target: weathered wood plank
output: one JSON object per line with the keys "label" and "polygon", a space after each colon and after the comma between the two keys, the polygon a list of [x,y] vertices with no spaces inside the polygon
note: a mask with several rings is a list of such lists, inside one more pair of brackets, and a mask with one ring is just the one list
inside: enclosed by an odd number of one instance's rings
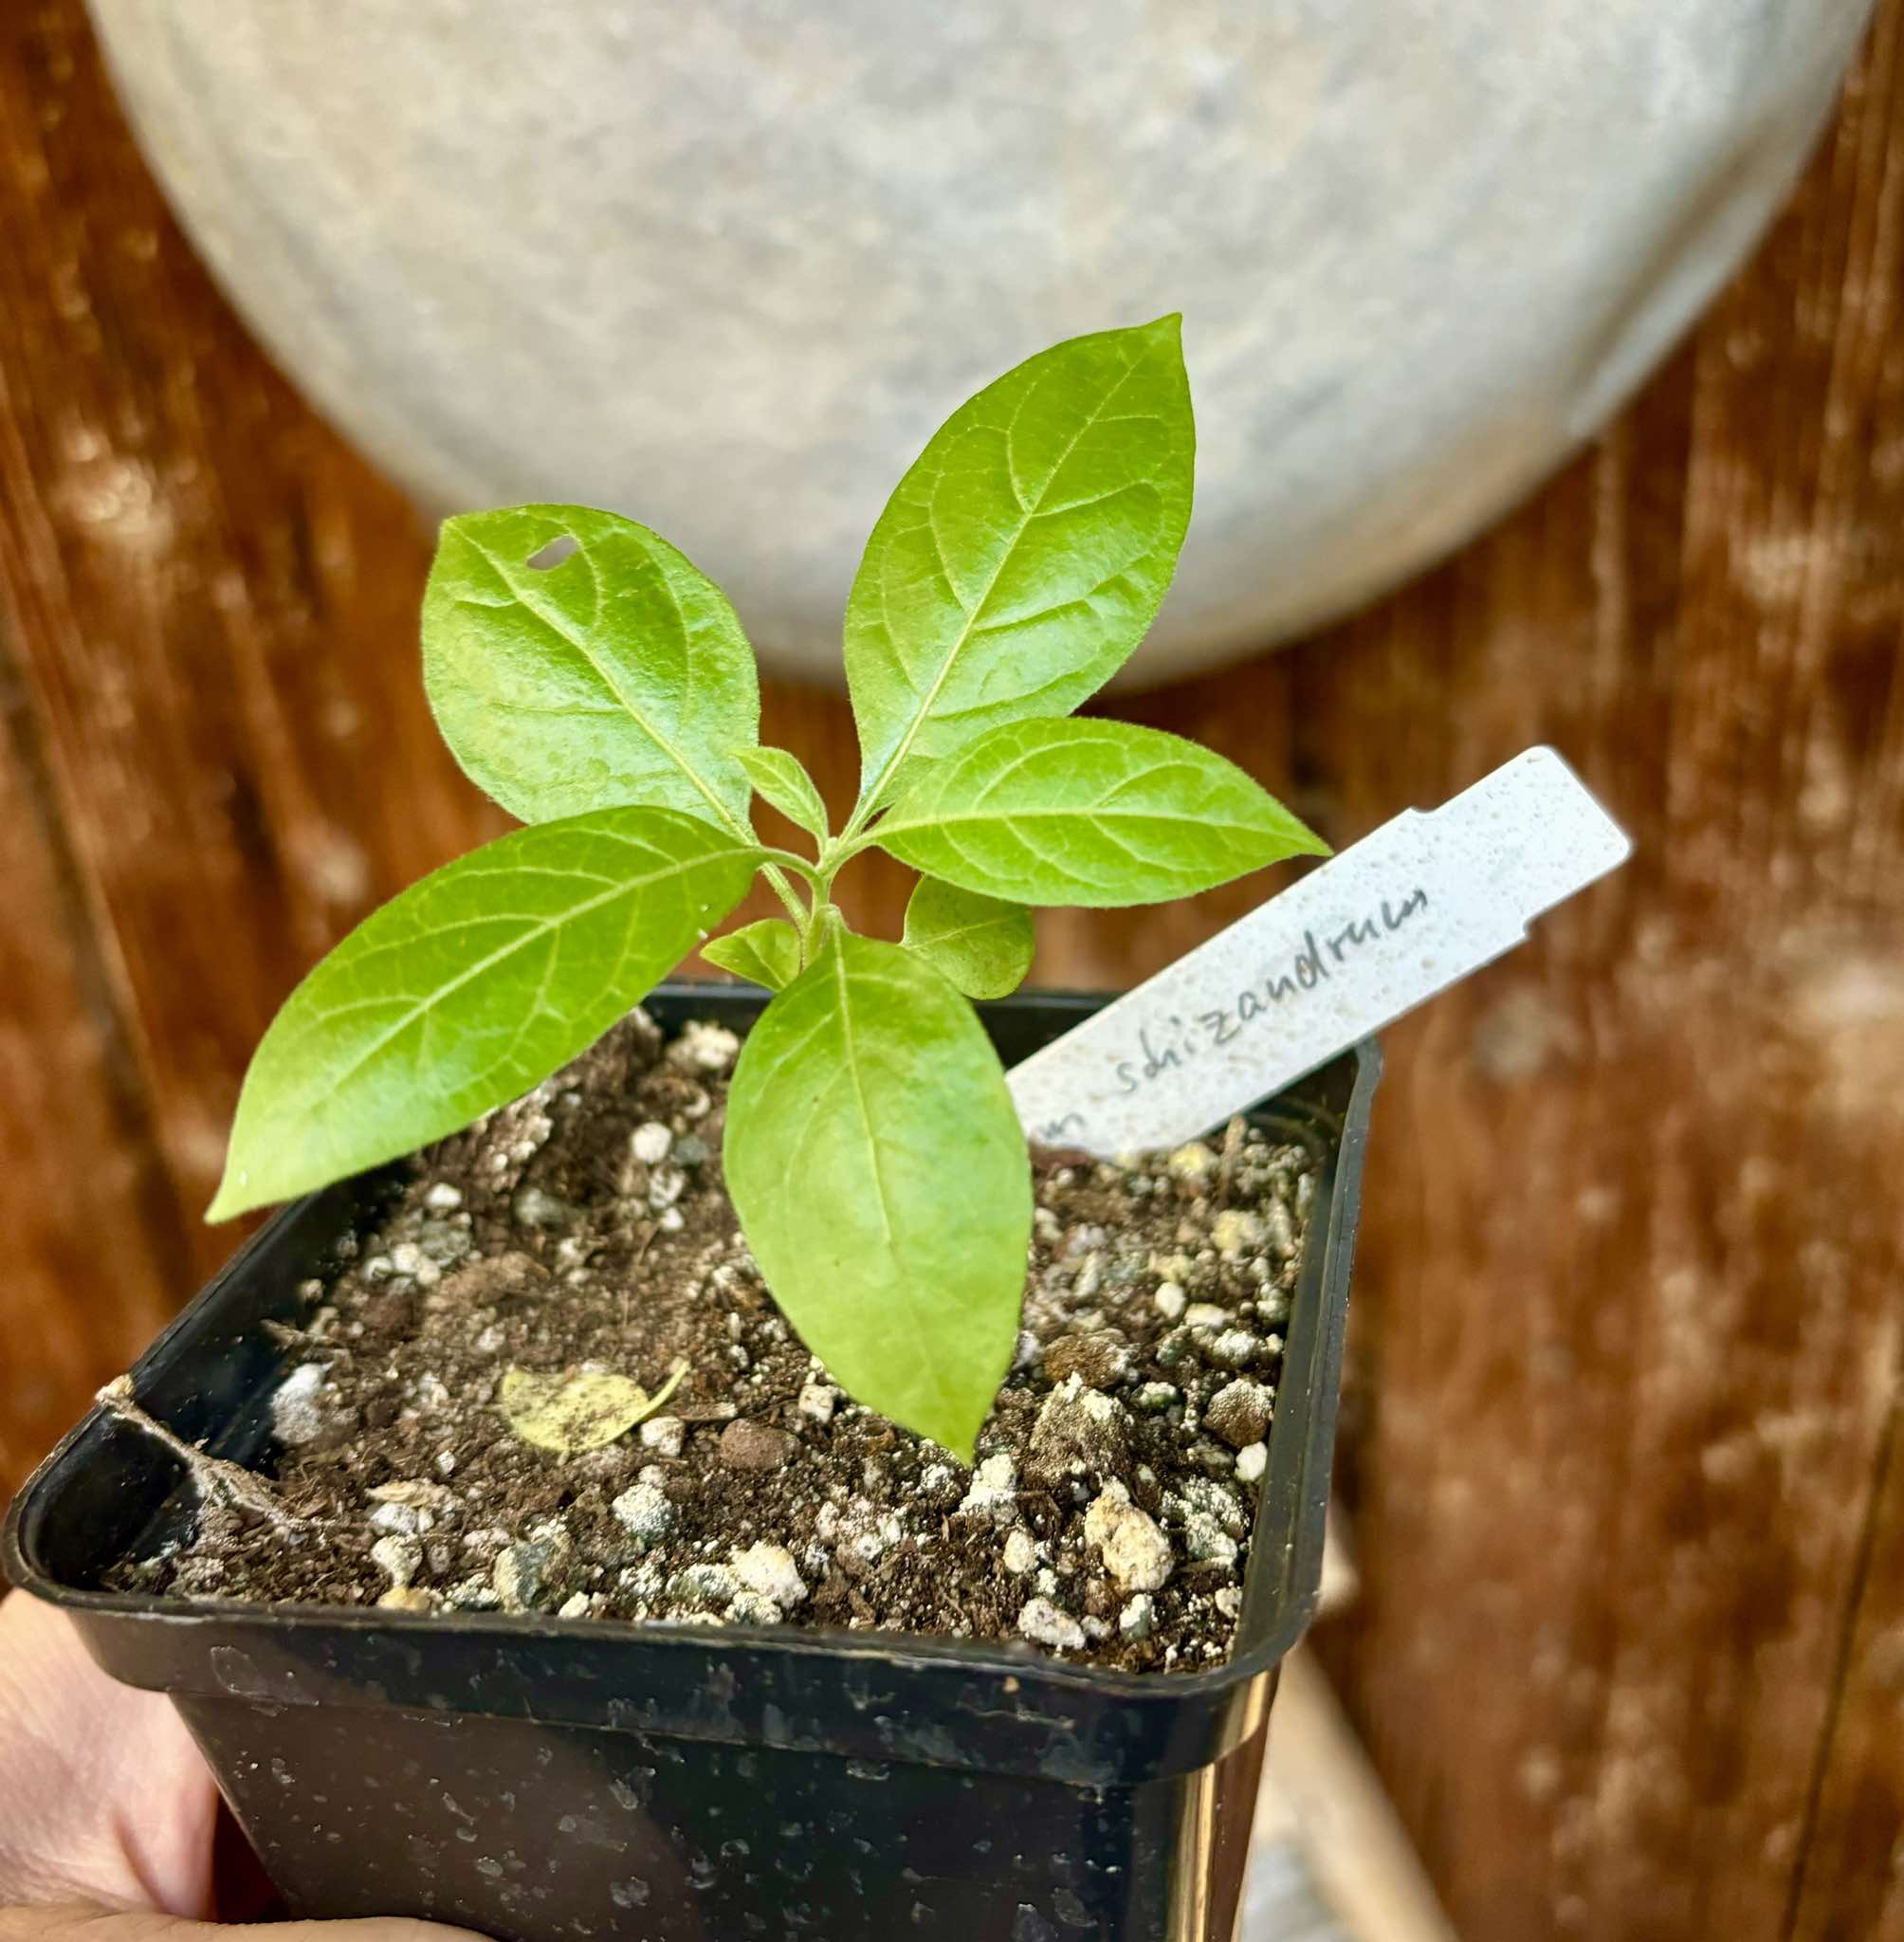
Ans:
{"label": "weathered wood plank", "polygon": [[[169,1171],[182,1202],[196,1213],[211,1190],[247,1049],[302,967],[372,903],[499,824],[457,776],[434,736],[417,682],[413,622],[427,541],[406,506],[319,425],[245,335],[174,229],[132,147],[76,4],[13,9],[0,27],[0,548],[25,694]],[[228,1251],[229,1234],[195,1234],[192,1255],[204,1267]]]}
{"label": "weathered wood plank", "polygon": [[1568,747],[1633,822],[1642,855],[1618,883],[1553,922],[1534,949],[1399,1035],[1371,1200],[1361,1430],[1353,1450],[1367,1599],[1335,1661],[1464,1934],[1781,1935],[1894,1379],[1900,1289],[1898,1063],[1904,1053],[1898,497],[1895,394],[1897,9],[1890,9],[1846,119],[1770,247],[1622,426],[1519,520],[1338,644],[1325,699],[1333,731],[1416,775],[1393,658],[1440,635],[1453,650],[1434,739],[1465,774],[1529,733]]}
{"label": "weathered wood plank", "polygon": [[1832,1725],[1818,1760],[1816,1791],[1802,1839],[1790,1933],[1793,1942],[1904,1942],[1904,1454],[1897,1441],[1900,1412],[1895,1398],[1879,1500],[1867,1530],[1857,1601],[1846,1615],[1843,1650]]}
{"label": "weathered wood plank", "polygon": [[76,1402],[124,1365],[169,1314],[168,1292],[188,1272],[189,1253],[156,1152],[99,969],[86,962],[92,942],[33,771],[36,764],[9,650],[5,607],[0,605],[0,878],[7,912],[0,932],[0,1187],[6,1250],[4,1349],[0,1349],[0,1508],[23,1473],[71,1422]]}

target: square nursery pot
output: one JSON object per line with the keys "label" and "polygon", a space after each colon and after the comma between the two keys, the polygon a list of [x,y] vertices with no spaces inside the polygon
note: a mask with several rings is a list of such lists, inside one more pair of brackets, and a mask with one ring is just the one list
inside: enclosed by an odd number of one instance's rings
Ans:
{"label": "square nursery pot", "polygon": [[[827,1942],[1070,1942],[1071,1937],[1228,1942],[1233,1935],[1278,1661],[1303,1633],[1316,1600],[1359,1182],[1379,1053],[1371,1043],[1341,1056],[1255,1112],[1257,1122],[1310,1145],[1322,1169],[1286,1340],[1284,1369],[1233,1658],[1204,1673],[1130,1675],[1060,1662],[1030,1647],[870,1632],[648,1626],[472,1613],[449,1618],[369,1609],[205,1603],[101,1590],[109,1567],[175,1539],[193,1514],[191,1489],[175,1457],[99,1410],[64,1440],[18,1497],[5,1532],[6,1574],[70,1613],[97,1661],[119,1680],[171,1695],[283,1896],[300,1916],[412,1915],[464,1924],[501,1942],[741,1942],[754,1937],[815,1937]],[[269,1460],[269,1398],[286,1367],[261,1322],[300,1312],[299,1284],[331,1265],[335,1242],[379,1203],[389,1173],[344,1183],[284,1210],[245,1247],[137,1365],[141,1403],[182,1437],[244,1464]],[[979,1007],[1009,1064],[1095,1010],[1100,998],[1035,992]],[[764,1002],[750,987],[669,985],[648,1002],[666,1030],[702,1015],[744,1028]]]}

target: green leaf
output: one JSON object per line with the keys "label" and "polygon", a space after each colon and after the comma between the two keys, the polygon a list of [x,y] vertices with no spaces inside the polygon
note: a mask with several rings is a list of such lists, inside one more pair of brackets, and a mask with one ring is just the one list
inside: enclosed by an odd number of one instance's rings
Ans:
{"label": "green leaf", "polygon": [[800,944],[797,929],[784,919],[766,919],[752,923],[702,945],[701,956],[715,965],[777,992],[793,981],[800,970]]}
{"label": "green leaf", "polygon": [[[738,834],[745,828],[750,788],[736,753],[758,738],[758,684],[752,650],[725,595],[678,551],[645,527],[611,513],[576,505],[530,505],[452,518],[444,526],[423,609],[424,682],[442,734],[466,772],[503,807],[533,823],[617,804],[666,806],[718,822]],[[575,549],[551,566],[530,564],[566,539]]]}
{"label": "green leaf", "polygon": [[980,732],[1013,720],[1064,715],[1101,687],[1139,645],[1168,588],[1190,514],[1195,432],[1177,316],[1144,326],[1075,339],[1032,357],[955,412],[903,480],[871,533],[847,608],[844,655],[864,759],[863,804],[875,801],[912,756],[947,756]]}
{"label": "green leaf", "polygon": [[449,1134],[521,1094],[585,1049],[635,1003],[741,899],[759,860],[757,847],[675,811],[622,807],[517,831],[435,871],[374,913],[317,965],[287,999],[255,1053],[241,1094],[224,1180],[207,1218],[217,1219],[320,1186]]}
{"label": "green leaf", "polygon": [[1010,1366],[1024,1290],[1032,1202],[1028,1152],[997,1054],[971,1008],[941,976],[902,948],[833,929],[815,963],[770,1004],[744,1042],[730,1093],[723,1155],[726,1179],[749,1245],[785,1315],[835,1380],[861,1402],[965,1457]]}
{"label": "green leaf", "polygon": [[510,1366],[502,1379],[497,1405],[516,1436],[532,1446],[569,1456],[607,1446],[659,1408],[679,1385],[688,1365],[678,1362],[666,1383],[652,1397],[639,1384],[616,1372],[594,1368],[540,1373]]}
{"label": "green leaf", "polygon": [[737,757],[755,792],[800,828],[824,842],[829,834],[829,820],[824,801],[804,766],[789,752],[773,746],[740,750]]}
{"label": "green leaf", "polygon": [[908,865],[963,888],[1037,905],[1108,907],[1152,902],[1191,894],[1297,853],[1327,854],[1327,846],[1239,768],[1199,745],[1157,730],[1108,720],[1008,723],[931,769],[871,832],[873,839]]}
{"label": "green leaf", "polygon": [[1022,906],[987,896],[926,876],[915,887],[905,918],[904,944],[926,960],[968,998],[984,1000],[1004,997],[1018,986],[1029,969],[1035,946],[1031,914]]}

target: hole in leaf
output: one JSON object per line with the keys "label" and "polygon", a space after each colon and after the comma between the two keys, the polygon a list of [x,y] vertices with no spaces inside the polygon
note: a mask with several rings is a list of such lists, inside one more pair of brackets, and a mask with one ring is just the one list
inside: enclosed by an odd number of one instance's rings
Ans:
{"label": "hole in leaf", "polygon": [[578,551],[578,542],[573,535],[561,534],[551,540],[528,558],[525,563],[530,569],[540,571],[552,570]]}

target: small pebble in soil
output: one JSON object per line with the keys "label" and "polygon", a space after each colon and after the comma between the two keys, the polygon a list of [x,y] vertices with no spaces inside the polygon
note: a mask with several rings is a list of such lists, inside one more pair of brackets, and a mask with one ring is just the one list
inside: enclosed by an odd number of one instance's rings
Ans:
{"label": "small pebble in soil", "polygon": [[[1209,1514],[1232,1537],[1240,1540],[1247,1533],[1248,1520],[1244,1508],[1235,1492],[1210,1475],[1185,1476],[1181,1485],[1181,1500],[1186,1507]],[[1217,1468],[1232,1468],[1232,1460],[1217,1452],[1218,1459]]]}
{"label": "small pebble in soil", "polygon": [[437,1600],[431,1592],[417,1586],[394,1585],[375,1601],[380,1608],[418,1612],[427,1612],[436,1609]]}
{"label": "small pebble in soil", "polygon": [[319,1402],[327,1373],[325,1365],[313,1363],[297,1365],[274,1392],[271,1404],[274,1434],[282,1444],[296,1447],[318,1441],[329,1432],[331,1420]]}
{"label": "small pebble in soil", "polygon": [[1144,1510],[1132,1502],[1124,1484],[1113,1481],[1091,1503],[1085,1517],[1085,1540],[1099,1549],[1106,1569],[1116,1585],[1126,1591],[1156,1591],[1166,1583],[1174,1566],[1174,1550],[1168,1536]]}
{"label": "small pebble in soil", "polygon": [[688,1565],[667,1585],[668,1595],[687,1609],[725,1610],[741,1587],[731,1568],[718,1564]]}
{"label": "small pebble in soil", "polygon": [[668,1458],[679,1458],[684,1448],[687,1426],[682,1419],[669,1415],[660,1415],[646,1420],[639,1425],[637,1435],[641,1447]]}
{"label": "small pebble in soil", "polygon": [[1238,1556],[1238,1544],[1213,1516],[1202,1511],[1190,1511],[1183,1520],[1183,1534],[1186,1552],[1194,1563],[1216,1565],[1224,1568],[1234,1568]]}
{"label": "small pebble in soil", "polygon": [[1126,1413],[1115,1399],[1086,1387],[1081,1377],[1073,1372],[1048,1395],[1038,1413],[1029,1443],[1025,1475],[1043,1489],[1056,1490],[1071,1479],[1093,1483],[1121,1473],[1127,1459]]}
{"label": "small pebble in soil", "polygon": [[1196,1187],[1202,1187],[1215,1178],[1217,1166],[1217,1155],[1201,1141],[1193,1141],[1175,1149],[1168,1155],[1167,1171],[1175,1179],[1186,1182]]}
{"label": "small pebble in soil", "polygon": [[1246,1483],[1256,1483],[1266,1472],[1268,1454],[1266,1442],[1256,1441],[1238,1451],[1236,1461],[1236,1475]]}
{"label": "small pebble in soil", "polygon": [[1252,1210],[1232,1208],[1219,1212],[1211,1224],[1211,1237],[1219,1255],[1233,1260],[1263,1243],[1267,1231],[1262,1218]]}
{"label": "small pebble in soil", "polygon": [[523,1188],[515,1198],[512,1208],[515,1220],[519,1226],[534,1229],[555,1229],[566,1226],[575,1218],[576,1211],[569,1203],[538,1186],[531,1185]]}
{"label": "small pebble in soil", "polygon": [[1061,1337],[1045,1348],[1043,1358],[1046,1374],[1056,1383],[1075,1373],[1091,1389],[1108,1389],[1118,1384],[1130,1371],[1131,1360],[1127,1343],[1120,1330],[1104,1328]]}
{"label": "small pebble in soil", "polygon": [[729,1468],[741,1471],[768,1471],[778,1469],[787,1461],[794,1450],[794,1439],[790,1435],[768,1424],[743,1418],[728,1424],[722,1433],[719,1444],[720,1460]]}
{"label": "small pebble in soil", "polygon": [[782,1611],[804,1602],[809,1593],[790,1551],[779,1546],[762,1542],[733,1552],[730,1561],[734,1575],[742,1587],[772,1601]]}
{"label": "small pebble in soil", "polygon": [[643,1481],[613,1498],[611,1508],[615,1518],[630,1533],[645,1544],[657,1543],[668,1534],[674,1522],[674,1511],[664,1491],[652,1482]]}
{"label": "small pebble in soil", "polygon": [[413,1540],[394,1535],[385,1535],[370,1546],[368,1554],[372,1563],[386,1574],[395,1588],[408,1586],[423,1562],[422,1548]]}
{"label": "small pebble in soil", "polygon": [[1260,1339],[1244,1328],[1225,1328],[1218,1333],[1210,1349],[1212,1359],[1229,1367],[1247,1367],[1260,1359],[1264,1346]]}
{"label": "small pebble in soil", "polygon": [[701,1021],[690,1021],[678,1038],[668,1049],[668,1058],[672,1063],[706,1072],[723,1072],[731,1065],[738,1053],[740,1042],[736,1035],[726,1028]]}
{"label": "small pebble in soil", "polygon": [[565,1577],[570,1547],[559,1527],[546,1528],[535,1536],[507,1546],[497,1557],[492,1572],[492,1585],[504,1610],[519,1611],[555,1606],[566,1595]]}
{"label": "small pebble in soil", "polygon": [[1010,1522],[1016,1514],[1016,1467],[1010,1454],[999,1452],[984,1457],[978,1465],[967,1493],[958,1508],[961,1515],[984,1519],[995,1524]]}
{"label": "small pebble in soil", "polygon": [[376,1505],[371,1512],[368,1520],[372,1528],[379,1531],[407,1535],[419,1535],[429,1530],[432,1519],[429,1510],[399,1502],[385,1502]]}
{"label": "small pebble in soil", "polygon": [[1263,1383],[1240,1378],[1227,1383],[1207,1402],[1202,1419],[1210,1430],[1236,1451],[1263,1439],[1271,1423],[1274,1394]]}
{"label": "small pebble in soil", "polygon": [[412,1279],[422,1289],[433,1288],[441,1278],[441,1268],[417,1242],[401,1242],[392,1248],[390,1257],[393,1268],[397,1273]]}
{"label": "small pebble in soil", "polygon": [[1046,1597],[1034,1597],[1023,1605],[1017,1617],[1017,1630],[1025,1639],[1058,1651],[1076,1651],[1086,1644],[1085,1633],[1079,1623]]}

